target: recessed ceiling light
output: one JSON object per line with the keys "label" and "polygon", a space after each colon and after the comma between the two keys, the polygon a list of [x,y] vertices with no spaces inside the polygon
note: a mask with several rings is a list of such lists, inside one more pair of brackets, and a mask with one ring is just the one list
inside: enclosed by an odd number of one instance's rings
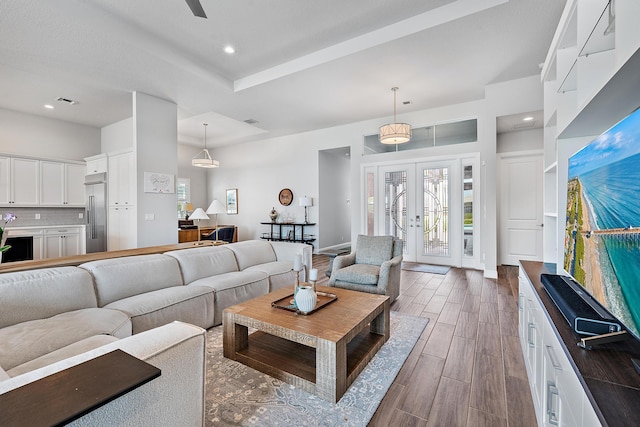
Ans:
{"label": "recessed ceiling light", "polygon": [[52,109],[56,108],[52,105],[50,104],[46,104],[42,106],[44,106],[44,108],[48,109]]}
{"label": "recessed ceiling light", "polygon": [[534,117],[530,116],[526,116],[528,117],[524,117],[523,120],[524,121],[530,121],[534,120]]}
{"label": "recessed ceiling light", "polygon": [[230,55],[236,53],[236,51],[234,47],[230,45],[228,45],[223,48],[224,52]]}

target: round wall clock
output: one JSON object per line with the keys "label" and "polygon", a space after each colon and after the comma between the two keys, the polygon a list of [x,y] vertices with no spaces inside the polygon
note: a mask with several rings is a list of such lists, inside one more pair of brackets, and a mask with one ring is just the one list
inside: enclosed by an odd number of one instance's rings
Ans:
{"label": "round wall clock", "polygon": [[293,195],[291,190],[287,188],[283,188],[280,192],[278,197],[280,204],[284,206],[288,206],[292,203],[293,199]]}

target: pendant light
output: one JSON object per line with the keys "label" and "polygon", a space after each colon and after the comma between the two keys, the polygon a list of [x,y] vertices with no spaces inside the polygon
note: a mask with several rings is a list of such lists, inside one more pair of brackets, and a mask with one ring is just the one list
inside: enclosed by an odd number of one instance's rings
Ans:
{"label": "pendant light", "polygon": [[192,166],[207,168],[215,168],[219,167],[219,161],[213,159],[207,149],[206,132],[208,124],[203,122],[204,130],[205,128],[204,135],[205,147],[202,151],[192,158]]}
{"label": "pendant light", "polygon": [[380,127],[379,130],[379,141],[383,144],[401,144],[410,141],[411,137],[411,125],[404,123],[397,123],[396,118],[396,93],[399,87],[393,87],[392,90],[394,94],[394,122]]}

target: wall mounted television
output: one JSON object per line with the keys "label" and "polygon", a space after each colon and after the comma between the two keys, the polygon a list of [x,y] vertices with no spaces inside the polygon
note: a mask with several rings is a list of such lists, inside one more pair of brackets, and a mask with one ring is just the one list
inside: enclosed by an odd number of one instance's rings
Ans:
{"label": "wall mounted television", "polygon": [[564,244],[564,269],[590,293],[634,335],[640,338],[640,110],[639,108],[568,159],[568,170],[566,222]]}

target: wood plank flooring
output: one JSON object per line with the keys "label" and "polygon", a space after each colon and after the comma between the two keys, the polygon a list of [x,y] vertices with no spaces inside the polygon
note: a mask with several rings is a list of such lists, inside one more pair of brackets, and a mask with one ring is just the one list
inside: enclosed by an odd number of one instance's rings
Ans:
{"label": "wood plank flooring", "polygon": [[[516,426],[520,427],[537,426],[523,359],[518,339],[517,267],[499,267],[499,280],[485,279],[481,271],[452,268],[445,276],[402,270],[400,296],[390,308],[394,311],[430,318],[429,323],[370,422],[368,427],[405,426]],[[323,274],[329,264],[328,257],[313,255],[313,266],[320,270],[318,285],[329,281]]]}

